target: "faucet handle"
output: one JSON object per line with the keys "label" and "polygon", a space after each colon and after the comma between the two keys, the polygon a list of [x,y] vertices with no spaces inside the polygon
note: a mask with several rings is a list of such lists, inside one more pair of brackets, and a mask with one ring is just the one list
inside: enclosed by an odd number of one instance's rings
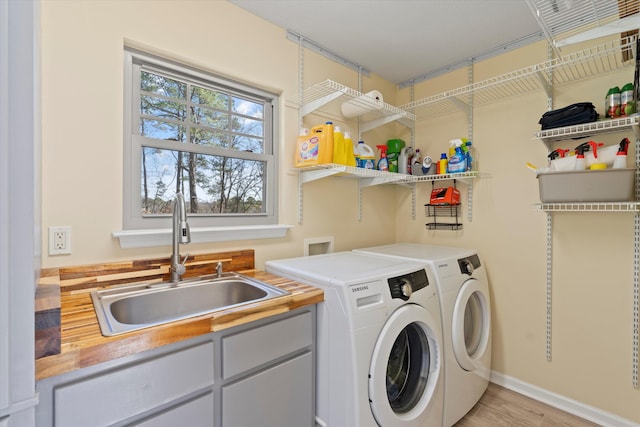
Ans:
{"label": "faucet handle", "polygon": [[181,276],[186,272],[186,268],[185,265],[187,260],[189,256],[188,252],[185,256],[183,261],[179,264],[174,267],[174,270],[177,274]]}

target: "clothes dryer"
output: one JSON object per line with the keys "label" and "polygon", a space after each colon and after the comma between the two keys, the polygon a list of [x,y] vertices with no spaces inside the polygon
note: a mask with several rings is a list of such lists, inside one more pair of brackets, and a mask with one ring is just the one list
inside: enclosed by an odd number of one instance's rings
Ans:
{"label": "clothes dryer", "polygon": [[409,243],[400,243],[354,250],[357,253],[375,254],[397,260],[421,260],[427,262],[434,274],[440,298],[444,341],[445,393],[443,423],[444,427],[450,427],[465,415],[478,401],[485,391],[488,385],[491,366],[491,324],[490,313],[491,309],[489,289],[485,269],[476,250]]}
{"label": "clothes dryer", "polygon": [[319,287],[324,290],[325,300],[318,305],[317,342],[316,424],[321,426],[336,427],[434,427],[442,425],[443,398],[442,331],[439,299],[432,274],[426,270],[424,262],[394,260],[350,252],[335,253],[265,262],[267,272]]}

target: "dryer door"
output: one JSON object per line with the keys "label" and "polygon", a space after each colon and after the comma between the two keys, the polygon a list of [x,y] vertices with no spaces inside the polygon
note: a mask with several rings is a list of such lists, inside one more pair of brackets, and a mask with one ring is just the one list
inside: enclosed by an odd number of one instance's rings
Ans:
{"label": "dryer door", "polygon": [[372,412],[378,424],[382,426],[423,426],[429,410],[441,411],[441,408],[432,407],[436,405],[434,395],[438,390],[441,374],[441,350],[434,327],[438,325],[431,314],[422,307],[415,304],[406,304],[397,309],[389,318],[383,327],[374,348],[369,374],[369,395]]}
{"label": "dryer door", "polygon": [[452,321],[452,338],[454,355],[460,367],[468,371],[483,369],[482,358],[490,349],[490,308],[488,291],[478,279],[470,278],[462,285],[457,296],[454,307]]}

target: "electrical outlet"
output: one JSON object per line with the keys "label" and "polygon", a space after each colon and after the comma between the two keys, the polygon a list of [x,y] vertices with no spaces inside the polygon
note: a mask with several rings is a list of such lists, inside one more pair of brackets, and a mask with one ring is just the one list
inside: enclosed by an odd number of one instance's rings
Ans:
{"label": "electrical outlet", "polygon": [[71,254],[71,226],[49,226],[49,255],[54,255]]}

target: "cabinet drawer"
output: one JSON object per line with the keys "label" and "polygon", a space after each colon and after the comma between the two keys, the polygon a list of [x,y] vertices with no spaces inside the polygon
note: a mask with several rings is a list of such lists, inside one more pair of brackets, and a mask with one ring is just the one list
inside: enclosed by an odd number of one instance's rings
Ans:
{"label": "cabinet drawer", "polygon": [[297,427],[311,426],[314,412],[313,397],[313,353],[307,352],[293,359],[259,373],[223,387],[222,392],[222,426]]}
{"label": "cabinet drawer", "polygon": [[214,393],[211,391],[205,394],[187,402],[171,408],[161,413],[148,418],[141,422],[137,422],[133,424],[137,427],[165,427],[188,426],[214,426]]}
{"label": "cabinet drawer", "polygon": [[313,341],[313,318],[311,313],[307,312],[298,315],[222,338],[222,352],[223,378],[228,378],[301,349],[311,346]]}
{"label": "cabinet drawer", "polygon": [[214,381],[214,349],[213,342],[209,341],[204,343],[139,363],[103,372],[96,376],[70,383],[63,384],[54,388],[54,412],[55,426],[78,427],[110,425],[167,403],[200,389],[212,386]]}

